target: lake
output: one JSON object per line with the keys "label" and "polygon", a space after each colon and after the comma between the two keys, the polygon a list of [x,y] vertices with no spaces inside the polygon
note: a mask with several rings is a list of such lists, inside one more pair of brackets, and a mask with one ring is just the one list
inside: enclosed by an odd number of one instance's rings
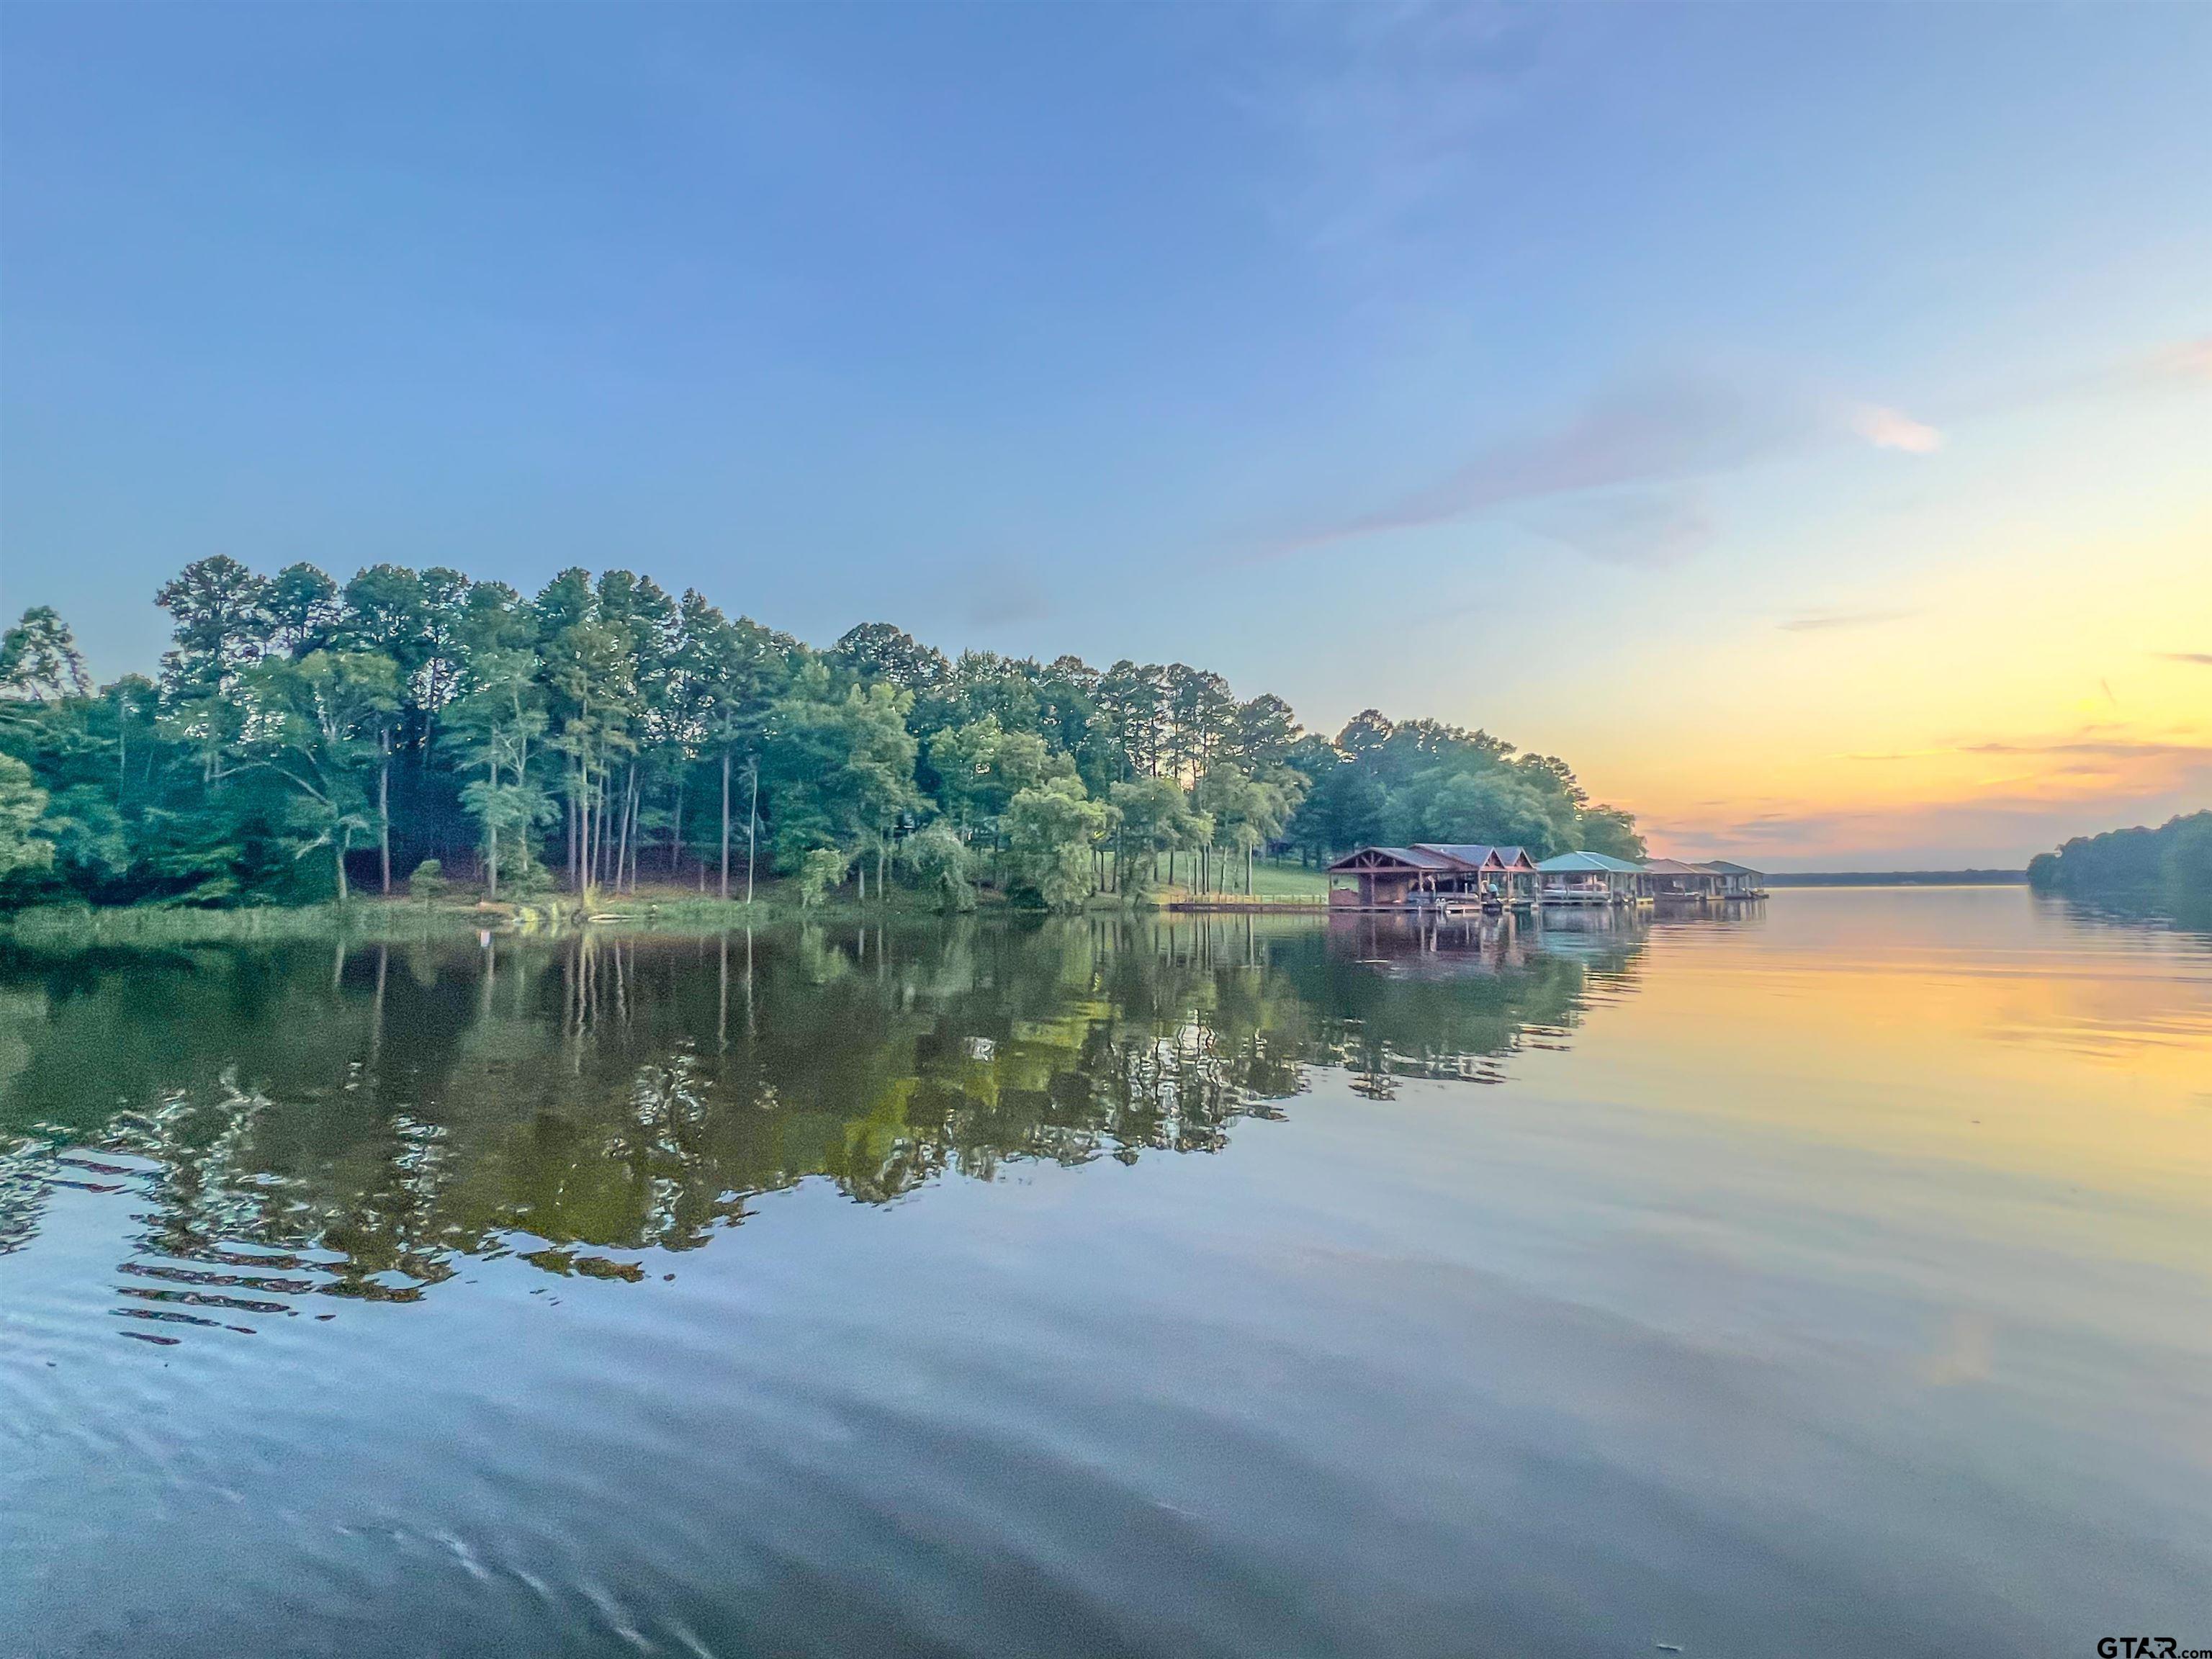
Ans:
{"label": "lake", "polygon": [[0,1649],[38,1656],[689,1654],[1314,1656],[2091,1654],[2104,1634],[2166,1634],[2212,1648],[2212,939],[2083,916],[2017,889],[1789,890],[1725,915],[1531,924],[1210,916],[823,926],[719,936],[191,948],[0,957]]}

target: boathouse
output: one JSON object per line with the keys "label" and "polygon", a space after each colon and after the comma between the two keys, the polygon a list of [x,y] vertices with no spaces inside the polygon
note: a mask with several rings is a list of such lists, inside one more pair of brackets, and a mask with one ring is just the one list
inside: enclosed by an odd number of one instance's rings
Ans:
{"label": "boathouse", "polygon": [[1640,904],[1649,901],[1650,882],[1642,866],[1600,853],[1577,851],[1560,854],[1534,866],[1540,884],[1539,901],[1545,905],[1588,905]]}
{"label": "boathouse", "polygon": [[1415,850],[1448,857],[1478,872],[1469,890],[1510,902],[1533,900],[1537,881],[1535,863],[1523,847],[1478,844],[1415,843]]}
{"label": "boathouse", "polygon": [[[1535,895],[1538,868],[1523,848],[1471,844],[1418,843],[1409,847],[1363,847],[1328,866],[1331,904],[1366,908],[1451,902],[1507,903],[1532,902]],[[1347,878],[1348,884],[1338,885],[1339,877]]]}
{"label": "boathouse", "polygon": [[1698,866],[1722,878],[1722,896],[1733,898],[1758,898],[1765,896],[1765,878],[1763,872],[1727,860],[1710,860]]}
{"label": "boathouse", "polygon": [[1718,896],[1722,890],[1722,876],[1706,867],[1669,859],[1648,860],[1643,867],[1654,896],[1662,899],[1705,898]]}

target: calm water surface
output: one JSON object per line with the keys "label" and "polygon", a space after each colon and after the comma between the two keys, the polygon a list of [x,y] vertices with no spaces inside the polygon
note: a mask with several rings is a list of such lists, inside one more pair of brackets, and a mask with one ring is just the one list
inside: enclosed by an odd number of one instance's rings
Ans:
{"label": "calm water surface", "polygon": [[2010,890],[1790,891],[1733,915],[1585,928],[1460,924],[1431,939],[1377,922],[994,923],[413,948],[198,949],[0,962],[0,1650],[42,1655],[1640,1655],[2084,1654],[2107,1632],[2160,1632],[2212,1647],[2212,941],[2091,921]]}

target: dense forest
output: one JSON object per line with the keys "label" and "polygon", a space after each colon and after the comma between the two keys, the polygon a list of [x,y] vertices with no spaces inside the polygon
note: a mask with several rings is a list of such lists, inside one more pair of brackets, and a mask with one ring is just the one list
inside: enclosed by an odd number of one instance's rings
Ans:
{"label": "dense forest", "polygon": [[2027,867],[2028,881],[2038,889],[2088,899],[2155,904],[2192,916],[2212,911],[2212,809],[2172,817],[2160,828],[2130,828],[2069,840],[2057,852],[2037,855]]}
{"label": "dense forest", "polygon": [[1333,738],[1304,732],[1280,697],[1238,698],[1221,676],[1185,665],[943,654],[886,623],[856,626],[825,651],[627,571],[564,570],[534,597],[448,569],[374,566],[343,584],[304,562],[265,577],[222,555],[192,563],[155,596],[174,624],[156,679],[133,673],[95,688],[67,623],[49,607],[30,609],[0,641],[0,903],[233,905],[301,902],[471,881],[489,896],[636,890],[641,883],[739,898],[780,876],[808,903],[843,885],[862,900],[902,885],[947,908],[966,908],[981,887],[1045,908],[1074,908],[1102,891],[1136,900],[1163,879],[1202,890],[1249,890],[1255,854],[1293,852],[1310,861],[1366,842],[1480,841],[1642,855],[1632,816],[1589,801],[1566,763],[1455,726],[1360,713]]}

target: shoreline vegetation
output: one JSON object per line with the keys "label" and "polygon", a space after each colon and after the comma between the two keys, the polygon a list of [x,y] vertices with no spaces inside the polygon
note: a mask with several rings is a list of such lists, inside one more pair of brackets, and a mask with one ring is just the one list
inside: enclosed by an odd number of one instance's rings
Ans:
{"label": "shoreline vegetation", "polygon": [[[1329,858],[1357,845],[1464,840],[1644,856],[1632,815],[1591,800],[1566,763],[1469,728],[1362,711],[1332,737],[1306,731],[1279,696],[1238,697],[1221,676],[1188,665],[943,653],[887,623],[862,623],[823,650],[629,571],[563,570],[534,597],[450,569],[373,566],[343,583],[303,562],[265,577],[222,555],[191,563],[155,596],[174,625],[158,672],[94,686],[65,620],[34,606],[0,638],[0,915],[237,914],[213,928],[277,929],[263,912],[325,907],[359,927],[364,896],[398,915],[441,915],[483,900],[523,915],[672,915],[750,901],[755,912],[846,905],[960,911],[994,903],[1065,914],[1098,905],[1289,908],[1325,903]],[[189,923],[130,923],[151,935]]]}
{"label": "shoreline vegetation", "polygon": [[[848,895],[830,895],[809,903],[790,880],[760,883],[753,899],[702,896],[680,886],[645,885],[634,891],[581,896],[554,892],[526,900],[492,901],[468,893],[424,899],[356,894],[344,902],[228,906],[46,904],[0,911],[0,941],[27,946],[94,947],[342,939],[367,944],[477,934],[551,938],[595,926],[627,933],[737,932],[805,920],[853,923],[943,914],[927,896],[902,886],[864,905]],[[1325,875],[1278,862],[1255,871],[1259,892],[1200,895],[1187,888],[1152,888],[1138,908],[1148,911],[1196,907],[1226,912],[1317,916],[1327,914]],[[975,913],[1014,916],[1043,912],[986,894],[973,908]],[[1082,911],[1121,913],[1132,908],[1096,894]]]}
{"label": "shoreline vegetation", "polygon": [[2033,889],[2118,910],[2160,912],[2192,927],[2212,927],[2212,809],[2176,816],[2157,828],[2133,827],[2070,839],[2054,852],[2038,855],[2029,865],[2025,878]]}

